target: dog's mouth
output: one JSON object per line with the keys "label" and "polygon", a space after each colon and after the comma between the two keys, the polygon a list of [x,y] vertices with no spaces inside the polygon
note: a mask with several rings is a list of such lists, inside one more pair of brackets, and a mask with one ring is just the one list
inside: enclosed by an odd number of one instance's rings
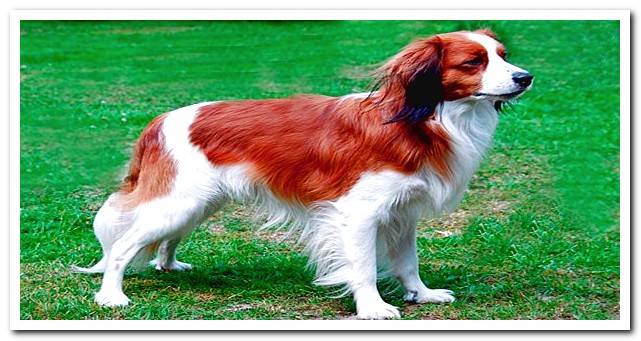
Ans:
{"label": "dog's mouth", "polygon": [[483,93],[481,92],[475,94],[474,96],[477,97],[481,97],[490,98],[498,100],[504,100],[502,101],[513,99],[525,92],[528,88],[523,88],[516,91],[508,93],[498,94]]}
{"label": "dog's mouth", "polygon": [[531,84],[529,86],[521,88],[518,90],[512,92],[500,94],[495,94],[478,92],[473,96],[479,99],[483,99],[490,100],[493,104],[496,111],[500,113],[507,107],[511,106],[518,97],[531,88]]}

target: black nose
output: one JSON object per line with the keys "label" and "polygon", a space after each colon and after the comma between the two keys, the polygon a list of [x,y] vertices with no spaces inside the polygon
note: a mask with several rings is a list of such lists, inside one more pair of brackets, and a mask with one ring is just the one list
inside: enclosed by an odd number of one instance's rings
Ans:
{"label": "black nose", "polygon": [[524,88],[528,86],[532,83],[534,76],[533,76],[527,72],[516,72],[512,74],[512,78],[514,82]]}

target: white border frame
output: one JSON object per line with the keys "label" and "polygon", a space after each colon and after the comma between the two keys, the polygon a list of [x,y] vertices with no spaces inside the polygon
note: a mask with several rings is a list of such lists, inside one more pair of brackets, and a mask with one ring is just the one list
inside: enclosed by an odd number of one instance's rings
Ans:
{"label": "white border frame", "polygon": [[[630,11],[626,10],[103,10],[19,10],[10,13],[10,56],[9,60],[10,108],[9,164],[10,276],[10,329],[15,330],[264,330],[500,330],[630,330],[631,310],[630,281],[631,277],[630,230],[631,168],[630,55]],[[620,183],[620,320],[519,320],[515,321],[495,320],[398,320],[376,321],[340,320],[306,320],[296,321],[276,320],[213,320],[199,321],[177,320],[93,320],[85,321],[63,320],[20,320],[20,245],[20,88],[20,20],[329,20],[501,20],[618,20],[620,24]]]}

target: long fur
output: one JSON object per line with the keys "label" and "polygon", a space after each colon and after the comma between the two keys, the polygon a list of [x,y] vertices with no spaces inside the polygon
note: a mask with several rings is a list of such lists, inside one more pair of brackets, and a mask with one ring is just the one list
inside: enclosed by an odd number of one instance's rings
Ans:
{"label": "long fur", "polygon": [[142,259],[156,253],[152,266],[165,271],[189,270],[191,265],[176,260],[176,246],[205,218],[231,200],[243,201],[255,207],[266,228],[287,224],[290,234],[298,234],[316,274],[315,284],[336,287],[338,295],[353,293],[359,318],[391,318],[399,316],[398,309],[384,302],[376,287],[376,278],[385,272],[397,278],[405,290],[405,299],[417,303],[446,303],[454,300],[451,290],[427,288],[419,278],[416,245],[416,223],[420,217],[437,215],[453,209],[462,197],[469,181],[489,147],[498,117],[496,107],[506,100],[501,94],[527,90],[515,87],[510,73],[525,71],[505,62],[500,55],[502,46],[490,32],[449,33],[415,41],[387,62],[379,71],[379,87],[373,92],[337,97],[310,95],[276,100],[209,102],[192,105],[158,116],[143,132],[135,147],[129,173],[119,191],[111,195],[95,216],[94,230],[103,250],[103,258],[91,268],[74,268],[77,272],[91,273],[104,272],[102,286],[95,299],[98,304],[110,306],[126,305],[129,301],[122,291],[123,269],[136,258]]}

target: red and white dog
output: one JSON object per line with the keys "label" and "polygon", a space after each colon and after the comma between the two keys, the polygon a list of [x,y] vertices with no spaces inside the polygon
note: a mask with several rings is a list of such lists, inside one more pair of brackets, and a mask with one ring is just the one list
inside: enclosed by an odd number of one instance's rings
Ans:
{"label": "red and white dog", "polygon": [[298,232],[316,272],[316,285],[342,285],[355,298],[358,318],[377,319],[400,317],[398,308],[384,302],[377,289],[377,268],[385,265],[404,287],[406,301],[444,303],[453,301],[452,291],[444,289],[428,289],[419,277],[416,243],[416,223],[421,216],[438,214],[452,209],[462,197],[469,181],[491,143],[501,104],[520,95],[531,86],[533,75],[505,61],[505,49],[492,32],[483,30],[472,32],[452,32],[414,41],[381,67],[378,91],[337,97],[310,95],[279,99],[210,102],[192,105],[158,116],[144,130],[136,145],[129,172],[119,191],[110,196],[95,218],[94,229],[104,252],[103,258],[91,268],[74,268],[81,272],[104,272],[104,279],[94,301],[103,306],[123,306],[130,302],[121,289],[125,267],[142,251],[158,251],[152,264],[162,270],[189,270],[191,265],[176,260],[176,247],[202,220],[231,200],[249,201],[268,217],[267,226],[290,221]]}

